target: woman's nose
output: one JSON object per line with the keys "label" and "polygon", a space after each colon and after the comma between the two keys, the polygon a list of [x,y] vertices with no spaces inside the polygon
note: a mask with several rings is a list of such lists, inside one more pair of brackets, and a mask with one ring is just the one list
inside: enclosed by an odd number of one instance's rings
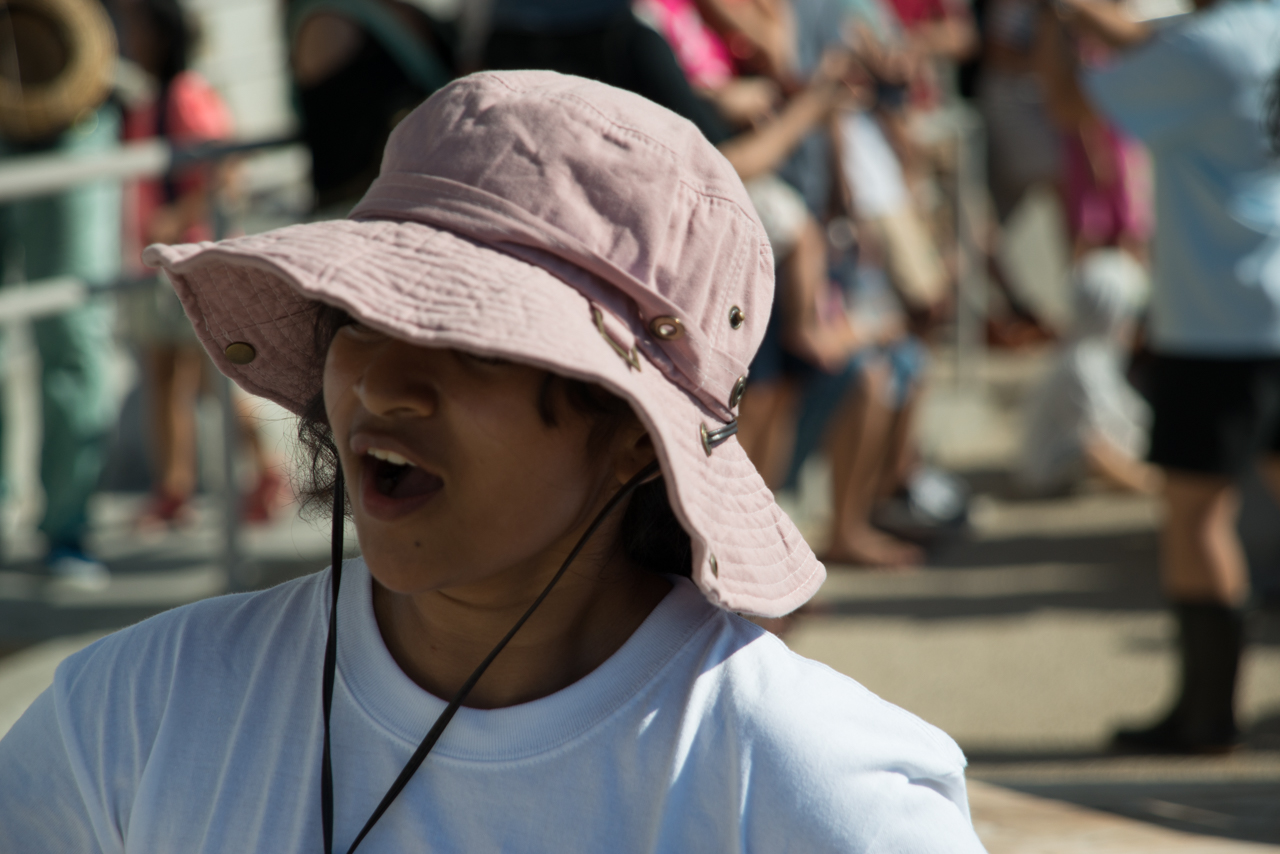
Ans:
{"label": "woman's nose", "polygon": [[356,382],[354,390],[364,407],[373,414],[386,417],[399,416],[427,417],[436,411],[439,395],[434,364],[438,356],[430,351],[391,339],[382,346],[374,348]]}

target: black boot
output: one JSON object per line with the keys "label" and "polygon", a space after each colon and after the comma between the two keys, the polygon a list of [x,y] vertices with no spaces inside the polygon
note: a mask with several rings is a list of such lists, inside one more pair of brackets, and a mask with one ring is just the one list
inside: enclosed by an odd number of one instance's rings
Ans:
{"label": "black boot", "polygon": [[1229,751],[1236,746],[1239,736],[1235,721],[1234,700],[1237,673],[1244,642],[1244,624],[1242,611],[1225,605],[1202,603],[1175,603],[1174,609],[1179,625],[1179,649],[1181,660],[1181,693],[1174,707],[1163,720],[1148,728],[1119,730],[1112,743],[1117,749],[1146,752],[1213,753]]}

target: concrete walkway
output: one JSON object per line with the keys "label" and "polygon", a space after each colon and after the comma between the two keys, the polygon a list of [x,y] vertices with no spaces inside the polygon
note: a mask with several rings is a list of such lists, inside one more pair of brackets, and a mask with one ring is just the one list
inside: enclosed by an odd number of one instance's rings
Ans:
{"label": "concrete walkway", "polygon": [[[1176,689],[1175,631],[1159,591],[1157,568],[1158,501],[1091,488],[1060,498],[1030,501],[1016,497],[1006,472],[1020,442],[1020,404],[1043,370],[1047,355],[990,356],[978,384],[958,389],[941,362],[921,421],[930,459],[966,476],[974,488],[970,534],[932,547],[926,568],[905,574],[832,567],[812,613],[800,620],[787,638],[793,648],[856,678],[878,694],[939,726],[956,738],[969,756],[975,818],[993,851],[1231,851],[1248,842],[1280,847],[1280,611],[1259,610],[1251,616],[1251,644],[1242,671],[1239,704],[1248,744],[1234,756],[1214,758],[1110,756],[1106,746],[1116,727],[1150,721],[1167,708]],[[1277,590],[1279,513],[1254,486],[1249,487],[1243,528],[1260,587]],[[828,521],[824,472],[820,465],[808,468],[797,492],[783,497],[811,543],[822,546]]]}
{"label": "concrete walkway", "polygon": [[991,854],[1132,854],[1136,852],[1159,852],[1165,854],[1244,854],[1280,851],[1278,846],[1229,840],[1171,830],[1064,802],[1040,798],[976,781],[970,781],[970,799],[975,828]]}

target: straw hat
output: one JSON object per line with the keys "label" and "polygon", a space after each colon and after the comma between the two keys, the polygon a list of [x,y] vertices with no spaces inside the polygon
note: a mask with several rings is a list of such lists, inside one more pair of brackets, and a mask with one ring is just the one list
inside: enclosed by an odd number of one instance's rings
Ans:
{"label": "straw hat", "polygon": [[117,51],[114,30],[104,8],[95,0],[0,0],[0,135],[18,142],[40,141],[60,134],[104,100],[110,90]]}

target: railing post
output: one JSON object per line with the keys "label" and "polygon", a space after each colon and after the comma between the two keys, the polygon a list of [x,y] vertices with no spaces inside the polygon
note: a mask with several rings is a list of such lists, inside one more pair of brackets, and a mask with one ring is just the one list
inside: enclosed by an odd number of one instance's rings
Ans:
{"label": "railing post", "polygon": [[957,147],[955,176],[956,184],[956,221],[958,256],[958,271],[955,331],[954,371],[957,388],[962,391],[970,390],[979,378],[985,345],[986,297],[986,276],[983,267],[984,254],[979,229],[984,228],[985,188],[984,134],[981,124],[971,110],[959,111],[956,125]]}
{"label": "railing post", "polygon": [[[242,549],[241,526],[241,498],[236,473],[240,446],[239,435],[240,427],[237,415],[232,380],[218,371],[216,382],[221,412],[222,458],[221,522],[223,561],[229,593],[251,589],[255,580]],[[216,239],[222,239],[229,229],[228,213],[219,193],[214,189],[211,207],[211,217]]]}
{"label": "railing post", "polygon": [[221,412],[222,452],[222,487],[220,491],[222,547],[222,560],[227,580],[227,589],[232,592],[246,590],[251,586],[246,576],[240,540],[240,498],[236,475],[236,466],[239,446],[238,437],[238,425],[230,379],[220,374],[215,378]]}

